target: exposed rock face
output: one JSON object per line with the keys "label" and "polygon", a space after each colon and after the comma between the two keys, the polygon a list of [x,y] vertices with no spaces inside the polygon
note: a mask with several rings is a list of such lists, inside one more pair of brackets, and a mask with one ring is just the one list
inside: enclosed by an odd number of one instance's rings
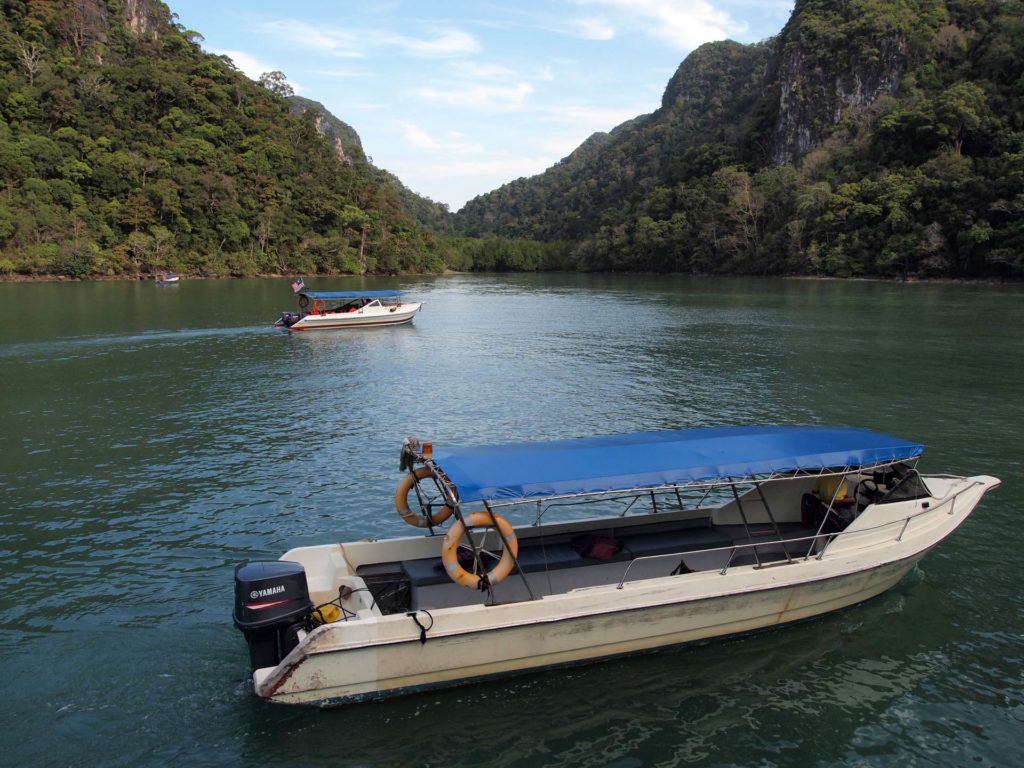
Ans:
{"label": "exposed rock face", "polygon": [[293,96],[289,99],[291,103],[290,112],[294,115],[300,115],[311,111],[314,116],[314,124],[317,132],[329,139],[332,143],[336,154],[341,161],[349,164],[365,159],[365,154],[359,136],[353,128],[330,113],[321,103],[297,96]]}
{"label": "exposed rock face", "polygon": [[908,66],[907,43],[902,37],[894,35],[877,42],[877,54],[867,57],[852,53],[847,57],[837,56],[824,60],[819,56],[808,55],[806,46],[800,44],[798,34],[783,50],[778,76],[780,95],[778,115],[773,135],[772,162],[777,165],[797,162],[825,136],[847,113],[868,107],[884,95],[896,95]]}
{"label": "exposed rock face", "polygon": [[147,36],[156,37],[166,11],[164,4],[156,0],[122,0],[125,17],[128,26],[132,33],[140,37]]}

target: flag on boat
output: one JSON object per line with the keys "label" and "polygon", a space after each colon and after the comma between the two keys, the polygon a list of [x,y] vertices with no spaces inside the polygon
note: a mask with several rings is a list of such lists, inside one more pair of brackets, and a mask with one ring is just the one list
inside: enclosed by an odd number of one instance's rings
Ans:
{"label": "flag on boat", "polygon": [[293,289],[293,293],[297,293],[301,292],[304,288],[304,282],[302,277],[298,277],[291,285],[292,289]]}

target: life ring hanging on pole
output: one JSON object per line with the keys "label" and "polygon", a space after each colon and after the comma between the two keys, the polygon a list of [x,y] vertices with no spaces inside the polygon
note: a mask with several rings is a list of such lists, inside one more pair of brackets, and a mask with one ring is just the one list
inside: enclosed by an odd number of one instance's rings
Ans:
{"label": "life ring hanging on pole", "polygon": [[453,514],[452,508],[447,505],[433,513],[424,512],[420,514],[411,509],[409,503],[409,494],[416,482],[433,476],[429,467],[423,466],[406,475],[396,490],[395,497],[396,508],[404,521],[413,526],[422,528],[441,524]]}
{"label": "life ring hanging on pole", "polygon": [[[449,576],[455,583],[468,588],[481,589],[497,584],[508,576],[515,564],[515,559],[518,553],[518,542],[512,527],[505,518],[485,512],[476,512],[465,517],[464,521],[458,520],[451,526],[444,538],[442,547],[442,561]],[[496,526],[503,540],[503,549],[501,557],[496,566],[488,573],[481,575],[466,570],[458,563],[458,550],[467,528],[476,527],[494,528]]]}
{"label": "life ring hanging on pole", "polygon": [[304,309],[308,307],[310,303],[309,297],[303,294],[299,296],[298,303],[300,308]]}

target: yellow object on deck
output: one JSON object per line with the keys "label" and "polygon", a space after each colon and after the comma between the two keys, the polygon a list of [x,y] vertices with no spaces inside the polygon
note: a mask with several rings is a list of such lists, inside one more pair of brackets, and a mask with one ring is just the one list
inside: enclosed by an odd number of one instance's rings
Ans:
{"label": "yellow object on deck", "polygon": [[846,477],[840,476],[829,476],[825,477],[820,477],[816,482],[813,490],[823,502],[829,503],[833,498],[838,499],[842,499],[846,497],[848,492],[848,482]]}
{"label": "yellow object on deck", "polygon": [[314,617],[320,618],[323,623],[333,623],[339,619],[341,612],[339,607],[331,602],[318,607],[314,613]]}

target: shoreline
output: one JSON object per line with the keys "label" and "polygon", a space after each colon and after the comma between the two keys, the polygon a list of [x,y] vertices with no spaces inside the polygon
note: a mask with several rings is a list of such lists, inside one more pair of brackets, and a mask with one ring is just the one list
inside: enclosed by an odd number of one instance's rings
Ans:
{"label": "shoreline", "polygon": [[[623,272],[618,271],[600,272],[535,271],[531,272],[514,271],[500,272],[464,272],[447,269],[440,273],[427,272],[417,273],[349,275],[341,274],[310,274],[310,278],[387,278],[441,276],[465,274],[492,275],[556,274],[619,275],[625,277],[649,276],[708,278],[743,278],[809,281],[847,281],[916,284],[1015,285],[1024,284],[1024,280],[1016,280],[1007,278],[909,277],[852,276],[846,277],[823,275],[749,275],[739,274],[717,275],[681,273]],[[121,281],[130,282],[153,283],[156,279],[156,274],[132,276],[116,275],[99,275],[80,278],[63,275],[0,275],[0,283],[76,283]],[[178,273],[183,282],[205,280],[283,279],[292,280],[297,276],[277,273],[254,275],[189,275]]]}

